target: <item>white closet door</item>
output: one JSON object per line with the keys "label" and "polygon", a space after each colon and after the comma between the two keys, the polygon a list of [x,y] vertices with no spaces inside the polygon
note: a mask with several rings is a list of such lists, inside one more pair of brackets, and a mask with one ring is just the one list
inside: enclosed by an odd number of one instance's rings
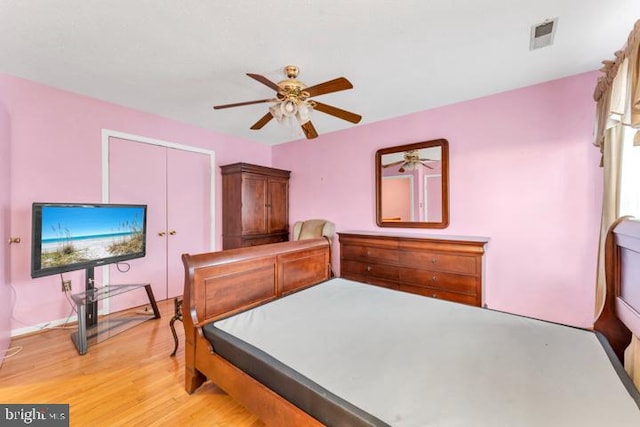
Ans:
{"label": "white closet door", "polygon": [[[156,300],[167,299],[166,263],[167,251],[167,226],[166,221],[167,199],[167,149],[163,147],[140,143],[112,137],[109,142],[109,203],[124,203],[147,204],[147,226],[146,257],[127,261],[130,268],[126,271],[126,265],[110,267],[109,284],[144,283],[151,283]],[[110,311],[114,312],[127,308],[146,304],[148,300],[143,288],[110,298]]]}
{"label": "white closet door", "polygon": [[167,232],[167,291],[169,299],[183,294],[184,281],[184,267],[181,259],[182,253],[195,253],[208,252],[210,247],[210,225],[211,221],[210,202],[211,169],[209,156],[204,154],[168,148],[167,165],[168,178],[167,185]]}
{"label": "white closet door", "polygon": [[[206,252],[210,250],[211,220],[211,157],[206,154],[111,137],[109,144],[109,203],[135,203],[148,205],[147,228],[147,254],[145,258],[129,261],[130,269],[125,272],[113,265],[110,269],[110,284],[151,283],[157,301],[182,295],[184,283],[184,269],[181,258],[181,254]],[[146,304],[148,300],[143,289],[113,297],[110,307],[111,312]]]}

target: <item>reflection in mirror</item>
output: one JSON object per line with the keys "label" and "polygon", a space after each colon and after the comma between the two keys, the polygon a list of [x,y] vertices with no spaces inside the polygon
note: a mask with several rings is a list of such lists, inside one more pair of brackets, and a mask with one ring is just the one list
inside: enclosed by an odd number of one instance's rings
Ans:
{"label": "reflection in mirror", "polygon": [[377,150],[376,155],[376,168],[377,222],[380,227],[404,227],[445,228],[449,223],[448,206],[448,141],[440,139]]}

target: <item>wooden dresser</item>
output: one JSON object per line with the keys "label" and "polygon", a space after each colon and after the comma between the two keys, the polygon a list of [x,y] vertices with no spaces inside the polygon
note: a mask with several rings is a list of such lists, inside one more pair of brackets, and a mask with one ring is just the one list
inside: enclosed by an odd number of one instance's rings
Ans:
{"label": "wooden dresser", "polygon": [[367,283],[399,290],[476,306],[483,306],[483,256],[488,238],[448,236],[426,236],[414,234],[394,234],[371,232],[339,232],[341,277]]}
{"label": "wooden dresser", "polygon": [[289,239],[289,219],[288,215],[289,207],[288,200],[290,171],[243,163],[235,163],[228,165],[221,166],[222,180],[223,249],[253,246],[286,241]]}

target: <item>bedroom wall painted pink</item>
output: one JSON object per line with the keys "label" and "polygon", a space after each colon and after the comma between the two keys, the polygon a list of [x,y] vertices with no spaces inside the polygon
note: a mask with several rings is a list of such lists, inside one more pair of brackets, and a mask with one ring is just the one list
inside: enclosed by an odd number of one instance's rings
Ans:
{"label": "bedroom wall painted pink", "polygon": [[[60,288],[59,277],[55,276],[30,279],[30,238],[31,204],[35,201],[78,201],[101,202],[101,129],[108,129],[177,143],[215,150],[217,165],[241,161],[270,166],[271,162],[271,147],[217,133],[163,118],[5,75],[0,75],[0,102],[6,106],[11,121],[11,190],[11,234],[22,238],[22,243],[11,247],[11,283],[16,293],[12,331],[67,317],[71,310]],[[221,208],[220,173],[219,168],[216,172],[217,248],[221,247]],[[84,272],[64,274],[78,286],[83,282]],[[133,165],[143,173],[148,165]]]}
{"label": "bedroom wall painted pink", "polygon": [[[593,288],[602,186],[598,152],[590,145],[594,111],[591,93],[598,73],[593,72],[552,82],[320,136],[317,140],[289,143],[272,148],[0,74],[0,101],[6,105],[10,121],[12,146],[11,201],[12,234],[23,237],[22,244],[11,247],[11,282],[16,292],[15,319],[10,327],[18,329],[68,316],[69,308],[55,277],[32,280],[29,275],[30,204],[36,200],[100,200],[100,129],[105,128],[215,150],[218,165],[240,161],[269,165],[292,170],[290,221],[319,216],[333,220],[338,230],[376,230],[374,195],[374,153],[379,148],[443,137],[451,144],[451,226],[444,230],[397,230],[431,234],[450,234],[490,236],[486,269],[486,301],[493,308],[581,326],[592,325]],[[220,179],[217,179],[217,211],[220,207]],[[81,273],[70,276],[77,284],[82,280]],[[218,237],[221,228],[218,214]]]}
{"label": "bedroom wall painted pink", "polygon": [[[381,230],[375,225],[374,156],[377,149],[439,138],[447,138],[450,145],[450,226],[445,230],[385,229],[389,232],[414,232],[426,235],[470,235],[491,237],[486,254],[485,301],[492,308],[588,328],[593,324],[594,288],[603,173],[599,167],[599,152],[591,144],[595,105],[591,97],[598,73],[591,72],[525,88],[413,114],[329,134],[323,134],[316,140],[279,145],[273,148],[273,166],[292,170],[290,215],[291,221],[317,217],[332,220],[338,230]],[[334,257],[338,258],[338,242],[336,238]]]}
{"label": "bedroom wall painted pink", "polygon": [[10,239],[10,186],[9,182],[10,174],[10,127],[9,116],[2,102],[0,102],[0,242],[4,248],[0,253],[0,367],[2,364],[8,347],[10,342],[11,296],[9,284],[9,276],[10,252],[5,243]]}

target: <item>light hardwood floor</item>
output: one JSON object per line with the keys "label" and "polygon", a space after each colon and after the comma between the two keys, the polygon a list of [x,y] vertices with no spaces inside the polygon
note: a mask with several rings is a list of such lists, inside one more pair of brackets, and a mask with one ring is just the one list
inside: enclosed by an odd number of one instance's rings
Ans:
{"label": "light hardwood floor", "polygon": [[208,381],[191,396],[184,391],[184,332],[181,322],[175,322],[180,344],[176,357],[170,357],[174,342],[168,324],[173,314],[173,299],[158,303],[163,318],[146,321],[103,342],[89,347],[87,354],[80,357],[69,336],[72,330],[53,329],[27,336],[14,338],[10,347],[23,346],[22,351],[15,356],[5,360],[0,370],[0,403],[70,403],[70,426],[263,426],[264,424]]}

